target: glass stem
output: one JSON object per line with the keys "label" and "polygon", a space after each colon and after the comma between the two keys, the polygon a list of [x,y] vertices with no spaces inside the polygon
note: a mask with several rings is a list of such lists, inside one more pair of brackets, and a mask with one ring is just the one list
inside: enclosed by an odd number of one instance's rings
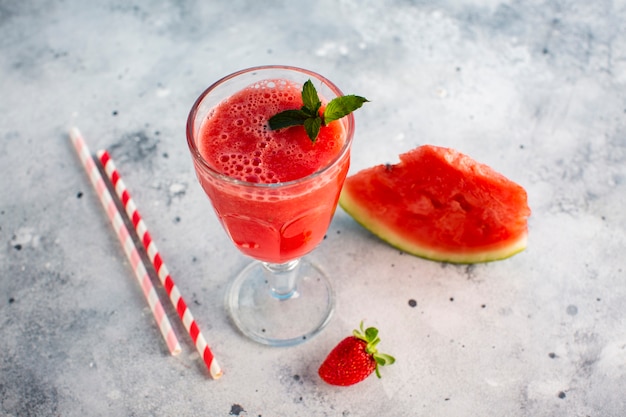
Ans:
{"label": "glass stem", "polygon": [[289,262],[280,264],[263,262],[264,271],[270,290],[272,296],[282,300],[291,298],[298,295],[297,290],[298,275],[299,271],[300,261],[301,260],[297,259]]}

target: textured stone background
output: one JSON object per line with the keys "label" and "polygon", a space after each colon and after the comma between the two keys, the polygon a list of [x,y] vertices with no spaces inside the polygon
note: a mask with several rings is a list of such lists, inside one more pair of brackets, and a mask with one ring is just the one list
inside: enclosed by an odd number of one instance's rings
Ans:
{"label": "textured stone background", "polygon": [[[0,367],[0,416],[402,416],[626,416],[626,327],[626,256],[626,2],[605,0],[455,1],[275,1],[19,1],[0,0]],[[378,163],[395,162],[398,154],[424,143],[454,147],[493,167],[528,189],[531,210],[529,249],[509,260],[472,266],[453,266],[410,257],[382,244],[339,209],[326,239],[315,254],[335,279],[339,307],[329,328],[309,343],[290,349],[268,349],[242,338],[231,326],[221,306],[226,281],[248,262],[229,244],[194,176],[184,137],[186,115],[198,94],[216,79],[240,68],[269,63],[291,64],[319,71],[346,91],[364,95],[372,101],[356,114],[358,126],[353,152],[353,171]],[[169,357],[122,251],[70,145],[66,132],[73,125],[79,126],[92,149],[109,148],[170,269],[227,374],[219,381],[211,381],[179,325],[184,351],[178,358]],[[328,386],[318,379],[316,369],[328,350],[363,319],[382,330],[381,348],[397,356],[398,364],[383,370],[384,376],[344,390]]]}

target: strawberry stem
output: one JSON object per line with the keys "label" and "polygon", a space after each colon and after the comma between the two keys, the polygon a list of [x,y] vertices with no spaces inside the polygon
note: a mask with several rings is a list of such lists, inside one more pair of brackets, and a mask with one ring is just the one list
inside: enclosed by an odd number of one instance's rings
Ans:
{"label": "strawberry stem", "polygon": [[391,365],[395,362],[395,358],[393,356],[383,353],[378,352],[376,345],[381,341],[378,335],[378,329],[374,327],[369,327],[365,330],[363,321],[361,321],[360,328],[353,331],[353,336],[366,342],[366,347],[365,349],[368,354],[372,355],[376,363],[375,371],[378,378],[381,378],[379,366]]}

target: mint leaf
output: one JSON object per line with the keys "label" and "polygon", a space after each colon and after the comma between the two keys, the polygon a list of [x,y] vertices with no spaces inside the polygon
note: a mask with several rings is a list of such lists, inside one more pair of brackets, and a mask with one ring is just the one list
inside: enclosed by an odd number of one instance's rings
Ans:
{"label": "mint leaf", "polygon": [[327,105],[322,118],[318,113],[322,103],[314,86],[311,80],[307,80],[303,86],[301,94],[303,105],[298,111],[296,109],[283,111],[273,116],[269,120],[269,126],[271,130],[276,130],[289,127],[302,125],[311,141],[315,143],[322,127],[349,114],[353,111],[361,107],[364,102],[368,102],[368,100],[362,97],[353,95],[338,97],[332,100]]}
{"label": "mint leaf", "polygon": [[308,112],[310,116],[314,117],[318,115],[319,108],[321,107],[321,102],[319,98],[316,90],[311,80],[308,80],[304,83],[301,95],[303,103],[303,107],[302,110]]}
{"label": "mint leaf", "polygon": [[324,112],[324,124],[327,125],[333,121],[340,119],[349,114],[363,105],[363,103],[368,102],[366,98],[354,95],[347,95],[345,96],[337,97],[328,104]]}
{"label": "mint leaf", "polygon": [[302,110],[287,110],[272,116],[269,120],[269,125],[271,130],[276,130],[287,127],[299,125],[303,125],[305,120],[309,118],[310,116]]}
{"label": "mint leaf", "polygon": [[309,118],[304,121],[304,127],[307,134],[312,142],[315,143],[321,127],[322,121],[320,117],[313,118]]}

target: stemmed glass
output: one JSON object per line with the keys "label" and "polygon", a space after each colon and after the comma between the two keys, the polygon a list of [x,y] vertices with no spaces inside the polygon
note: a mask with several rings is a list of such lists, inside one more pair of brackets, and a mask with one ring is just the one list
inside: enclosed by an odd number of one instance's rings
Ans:
{"label": "stemmed glass", "polygon": [[277,346],[295,345],[309,339],[320,331],[329,321],[334,308],[334,293],[328,277],[318,265],[306,257],[323,239],[335,211],[340,191],[349,168],[350,150],[354,129],[354,120],[351,114],[335,122],[343,125],[343,143],[338,154],[312,174],[286,182],[271,183],[242,181],[222,173],[209,163],[200,151],[201,128],[219,103],[245,88],[267,80],[287,80],[301,85],[310,79],[325,102],[342,95],[341,91],[323,76],[304,69],[285,66],[265,66],[246,69],[224,77],[203,92],[192,107],[187,123],[187,139],[197,177],[230,239],[243,254],[255,259],[231,283],[226,295],[226,306],[235,325],[247,336],[260,343]]}

